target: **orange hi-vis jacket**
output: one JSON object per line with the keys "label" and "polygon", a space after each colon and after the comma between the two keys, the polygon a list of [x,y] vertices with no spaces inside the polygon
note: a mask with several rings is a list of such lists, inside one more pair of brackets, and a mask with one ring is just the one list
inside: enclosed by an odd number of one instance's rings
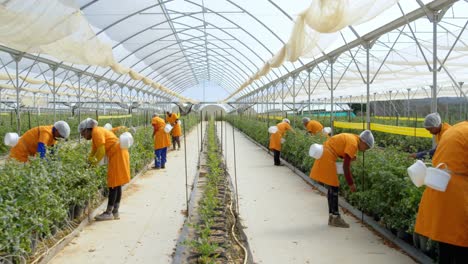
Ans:
{"label": "orange hi-vis jacket", "polygon": [[119,141],[117,137],[113,132],[106,129],[102,127],[96,127],[92,129],[92,148],[91,152],[95,153],[100,146],[104,145],[106,154],[108,159],[107,185],[112,188],[126,184],[130,181],[130,159],[128,149],[121,149]]}
{"label": "orange hi-vis jacket", "polygon": [[51,146],[57,143],[52,133],[53,125],[47,126],[39,126],[31,129],[25,132],[20,138],[16,146],[10,150],[10,157],[15,159],[21,162],[27,162],[29,157],[35,155],[37,151],[38,145],[40,142],[47,146]]}
{"label": "orange hi-vis jacket", "polygon": [[336,168],[336,161],[338,157],[344,158],[345,155],[348,155],[351,159],[355,158],[358,152],[358,147],[360,139],[358,135],[347,133],[342,133],[331,137],[324,143],[323,147],[323,153],[321,158],[315,161],[310,174],[311,178],[319,182],[332,186],[339,187],[339,181]]}
{"label": "orange hi-vis jacket", "polygon": [[464,121],[455,125],[445,132],[438,145],[432,160],[434,168],[442,162],[446,165],[451,177],[445,192],[442,192],[426,187],[420,202],[415,228],[416,232],[437,241],[462,247],[468,247],[468,157],[467,153],[468,149],[468,122]]}
{"label": "orange hi-vis jacket", "polygon": [[316,134],[321,133],[323,129],[323,125],[319,122],[314,120],[310,120],[307,124],[306,127],[307,131],[312,134]]}
{"label": "orange hi-vis jacket", "polygon": [[154,149],[160,149],[164,148],[168,146],[167,143],[168,139],[167,138],[167,133],[165,133],[164,128],[166,124],[164,120],[157,116],[152,119],[152,124],[155,131],[154,142]]}
{"label": "orange hi-vis jacket", "polygon": [[436,135],[435,136],[435,140],[436,144],[438,144],[443,135],[448,129],[452,127],[451,125],[447,123],[443,123],[442,126],[441,131]]}
{"label": "orange hi-vis jacket", "polygon": [[282,123],[277,124],[278,130],[276,133],[272,134],[271,133],[269,147],[272,151],[273,150],[281,151],[281,138],[285,135],[287,130],[291,130],[291,127],[289,123],[285,122],[280,122]]}
{"label": "orange hi-vis jacket", "polygon": [[174,126],[173,127],[173,128],[172,133],[171,131],[173,137],[180,137],[182,135],[181,126],[180,124],[176,122]]}

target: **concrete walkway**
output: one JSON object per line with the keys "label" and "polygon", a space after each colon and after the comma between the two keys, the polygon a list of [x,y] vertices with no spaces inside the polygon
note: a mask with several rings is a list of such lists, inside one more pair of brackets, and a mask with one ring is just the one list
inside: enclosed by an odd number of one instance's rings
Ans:
{"label": "concrete walkway", "polygon": [[[64,263],[88,264],[93,263],[170,263],[177,240],[185,218],[182,212],[185,208],[185,184],[184,161],[183,140],[181,151],[169,151],[168,156],[168,162],[165,170],[150,170],[133,182],[123,194],[120,213],[121,220],[101,222],[94,222],[88,226],[63,250],[50,262],[55,264]],[[187,152],[189,185],[193,184],[193,178],[195,174],[199,153],[197,147],[197,141],[201,138],[195,127],[187,138]]]}
{"label": "concrete walkway", "polygon": [[[275,264],[306,263],[415,263],[412,259],[396,250],[385,245],[382,240],[365,227],[360,224],[358,220],[350,216],[344,215],[344,219],[352,226],[348,229],[335,228],[327,226],[328,216],[328,209],[326,197],[315,191],[298,176],[286,167],[279,167],[273,166],[273,157],[251,142],[242,134],[235,131],[237,166],[237,173],[240,202],[240,215],[246,228],[245,232],[248,238],[255,263]],[[234,179],[232,126],[228,125],[224,130],[223,143],[225,149],[227,140],[227,163],[232,178]]]}

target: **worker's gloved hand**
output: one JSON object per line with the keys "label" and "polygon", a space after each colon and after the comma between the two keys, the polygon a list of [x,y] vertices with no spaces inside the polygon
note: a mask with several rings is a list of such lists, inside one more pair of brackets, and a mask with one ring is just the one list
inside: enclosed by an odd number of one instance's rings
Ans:
{"label": "worker's gloved hand", "polygon": [[98,162],[98,161],[95,156],[89,156],[88,159],[88,163],[91,165],[96,166]]}
{"label": "worker's gloved hand", "polygon": [[411,158],[416,159],[417,157],[417,153],[413,153],[408,156]]}

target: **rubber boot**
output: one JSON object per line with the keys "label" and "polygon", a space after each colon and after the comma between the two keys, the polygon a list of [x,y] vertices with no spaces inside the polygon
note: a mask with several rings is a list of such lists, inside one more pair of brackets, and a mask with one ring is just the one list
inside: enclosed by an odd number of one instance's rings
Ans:
{"label": "rubber boot", "polygon": [[113,210],[112,211],[113,216],[115,220],[121,219],[120,218],[118,210],[119,208],[119,203],[116,203],[114,206]]}
{"label": "rubber boot", "polygon": [[340,215],[332,215],[331,221],[330,225],[336,227],[345,228],[349,228],[349,224],[347,223],[342,219]]}
{"label": "rubber boot", "polygon": [[108,206],[106,210],[106,211],[99,215],[95,216],[95,220],[98,221],[102,221],[113,220],[114,218],[112,214],[113,207],[112,206]]}

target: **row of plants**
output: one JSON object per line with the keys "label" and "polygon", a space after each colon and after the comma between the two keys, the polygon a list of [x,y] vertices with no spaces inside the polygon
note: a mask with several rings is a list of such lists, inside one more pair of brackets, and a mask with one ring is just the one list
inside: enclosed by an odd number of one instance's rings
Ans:
{"label": "row of plants", "polygon": [[[407,175],[406,169],[415,161],[408,158],[408,154],[397,147],[387,145],[385,149],[377,148],[358,154],[358,158],[352,164],[352,173],[357,189],[354,193],[350,192],[344,177],[340,177],[341,186],[340,193],[348,202],[368,215],[374,217],[379,223],[410,243],[414,242],[419,247],[419,238],[414,232],[414,224],[424,187],[416,188]],[[309,157],[308,151],[311,144],[324,142],[325,137],[308,135],[298,126],[295,133],[287,133],[282,147],[281,156],[290,163],[307,175],[309,175],[314,162],[313,158]],[[251,138],[267,148],[269,143],[268,124],[262,121],[254,120],[229,115],[228,121]],[[425,243],[420,248],[434,258],[435,252],[434,243]],[[375,134],[376,141],[385,140],[379,138],[388,134]]]}
{"label": "row of plants", "polygon": [[213,231],[212,227],[216,224],[214,220],[217,217],[221,216],[222,212],[218,209],[222,206],[222,202],[217,198],[220,193],[219,187],[223,181],[224,171],[221,165],[222,162],[219,156],[214,124],[213,120],[210,120],[208,125],[206,134],[207,136],[206,142],[207,147],[206,156],[207,174],[202,177],[206,177],[206,180],[202,188],[203,196],[200,200],[198,206],[198,211],[199,221],[193,224],[197,237],[186,242],[197,255],[197,263],[214,263],[219,256],[220,245],[212,240]]}
{"label": "row of plants", "polygon": [[[376,145],[382,147],[386,147],[393,146],[400,150],[410,153],[428,150],[432,148],[432,140],[429,138],[424,138],[411,136],[399,135],[376,131],[373,131],[376,138]],[[302,116],[291,116],[293,117],[288,117],[295,128],[300,130],[304,130],[302,123]],[[357,133],[362,130],[352,129],[334,128],[335,134],[344,133]],[[329,117],[319,117],[319,119],[315,119],[312,115],[310,118],[316,120],[320,122],[325,126],[330,126],[330,121]],[[265,122],[270,124],[268,125],[273,125],[280,121],[272,120],[271,119],[269,123],[266,119],[262,118],[257,120]],[[388,120],[375,120],[376,123],[384,123]],[[351,120],[351,122],[362,122],[361,118],[358,120]],[[420,121],[417,127],[422,127],[422,123]],[[338,118],[337,121],[348,121]]]}
{"label": "row of plants", "polygon": [[[91,147],[91,141],[82,141],[81,145],[73,142],[60,142],[54,149],[55,155],[42,159],[34,157],[27,164],[21,164],[14,161],[7,161],[0,169],[0,263],[3,257],[17,262],[21,262],[34,255],[38,243],[45,245],[63,230],[73,228],[73,222],[79,221],[85,208],[95,206],[107,196],[106,171],[106,166],[91,167],[86,160]],[[140,127],[134,135],[134,145],[129,149],[131,173],[132,178],[147,165],[153,158],[153,148],[152,127]],[[186,123],[187,131],[199,121],[195,117]]]}

